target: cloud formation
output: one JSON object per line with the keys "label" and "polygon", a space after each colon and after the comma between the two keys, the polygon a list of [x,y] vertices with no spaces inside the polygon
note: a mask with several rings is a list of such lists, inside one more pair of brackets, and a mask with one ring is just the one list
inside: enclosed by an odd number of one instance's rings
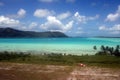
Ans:
{"label": "cloud formation", "polygon": [[117,33],[115,34],[120,34],[120,24],[117,24],[112,27],[101,26],[100,25],[99,30],[106,31],[110,31],[110,33],[115,33],[113,34]]}
{"label": "cloud formation", "polygon": [[3,27],[14,27],[18,26],[20,22],[19,21],[19,20],[12,19],[4,16],[0,16],[0,26]]}
{"label": "cloud formation", "polygon": [[114,14],[112,13],[108,14],[106,20],[107,21],[115,21],[119,19],[120,17],[120,6],[119,4],[118,9]]}
{"label": "cloud formation", "polygon": [[29,26],[29,29],[32,29],[36,27],[37,25],[38,27],[38,23],[34,22],[31,22]]}
{"label": "cloud formation", "polygon": [[34,16],[40,18],[46,17],[50,15],[53,15],[54,13],[54,11],[50,11],[47,9],[38,9],[34,12]]}
{"label": "cloud formation", "polygon": [[74,21],[71,21],[66,24],[64,24],[54,16],[48,16],[47,18],[47,22],[45,22],[45,23],[40,25],[40,29],[41,28],[45,30],[54,31],[63,31],[64,32],[72,28],[73,24]]}
{"label": "cloud formation", "polygon": [[26,14],[27,11],[24,9],[20,8],[17,12],[16,14],[12,14],[8,15],[7,16],[11,18],[24,18]]}
{"label": "cloud formation", "polygon": [[62,20],[68,18],[71,14],[71,13],[67,11],[67,12],[60,14],[56,17],[60,20]]}
{"label": "cloud formation", "polygon": [[94,17],[89,17],[82,15],[79,14],[79,12],[76,12],[74,15],[74,16],[77,22],[78,20],[78,23],[86,23],[87,21],[94,20],[99,18],[99,15],[93,16]]}
{"label": "cloud formation", "polygon": [[25,10],[21,8],[17,13],[17,16],[20,18],[25,16],[26,14],[26,10]]}

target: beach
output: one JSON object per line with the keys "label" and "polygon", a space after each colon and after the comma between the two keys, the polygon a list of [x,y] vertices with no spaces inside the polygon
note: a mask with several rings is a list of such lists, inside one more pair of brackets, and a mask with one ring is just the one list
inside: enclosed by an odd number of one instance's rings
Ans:
{"label": "beach", "polygon": [[91,67],[89,66],[84,67],[76,66],[72,67],[74,66],[69,66],[47,65],[30,64],[18,63],[1,62],[0,63],[0,79],[3,80],[107,80],[105,79],[114,80],[119,80],[120,76],[120,69],[118,68],[108,68],[92,66]]}

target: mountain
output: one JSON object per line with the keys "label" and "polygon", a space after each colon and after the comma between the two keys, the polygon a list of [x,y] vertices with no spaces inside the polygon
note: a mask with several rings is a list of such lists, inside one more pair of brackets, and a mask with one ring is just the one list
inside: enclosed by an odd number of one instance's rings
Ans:
{"label": "mountain", "polygon": [[0,28],[0,38],[55,38],[68,37],[68,36],[63,33],[59,32],[40,32],[28,31],[24,31],[18,30],[11,28]]}

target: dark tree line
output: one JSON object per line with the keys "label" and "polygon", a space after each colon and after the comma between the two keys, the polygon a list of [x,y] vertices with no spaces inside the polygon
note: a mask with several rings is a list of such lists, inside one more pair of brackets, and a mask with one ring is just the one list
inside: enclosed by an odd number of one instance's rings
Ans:
{"label": "dark tree line", "polygon": [[[100,48],[100,51],[97,52],[96,55],[109,55],[120,56],[120,45],[118,45],[115,47],[111,47],[102,45]],[[97,47],[95,46],[92,47],[94,48],[92,49],[97,50]]]}
{"label": "dark tree line", "polygon": [[0,52],[0,62],[2,60],[6,60],[19,59],[17,58],[24,60],[26,59],[24,58],[30,57],[31,54],[30,53],[18,52],[11,52],[3,51],[5,52]]}

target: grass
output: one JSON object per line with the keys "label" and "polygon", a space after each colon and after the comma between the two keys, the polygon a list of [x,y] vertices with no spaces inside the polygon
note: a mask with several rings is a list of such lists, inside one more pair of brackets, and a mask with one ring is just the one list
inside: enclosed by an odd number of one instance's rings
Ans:
{"label": "grass", "polygon": [[[99,74],[99,75],[104,73],[105,75],[107,70],[108,71],[107,73],[111,75],[114,74],[116,74],[116,70],[118,75],[119,74],[120,62],[120,57],[118,57],[107,55],[82,55],[84,56],[76,55],[66,55],[51,53],[52,54],[37,55],[39,54],[34,55],[22,53],[18,53],[15,52],[11,54],[11,52],[6,52],[6,54],[5,55],[3,51],[0,57],[0,79],[5,80],[9,79],[12,80],[67,80],[67,78],[72,77],[71,74],[71,72],[78,71],[79,73],[83,73],[85,74],[86,72],[89,74],[91,74],[93,72]],[[87,80],[92,78],[89,76],[91,75],[79,75],[78,73],[77,78],[77,79],[84,80],[87,78]],[[79,68],[78,63],[83,63],[87,66],[85,67],[80,67]],[[100,78],[97,76],[95,80],[97,80]],[[107,78],[103,76],[105,79],[101,79],[99,80],[104,80]],[[110,70],[108,69],[111,68]],[[108,75],[107,77],[109,77]],[[21,55],[22,54],[22,57]],[[4,57],[6,58],[3,58]],[[104,68],[101,68],[102,67]]]}
{"label": "grass", "polygon": [[[23,53],[22,53],[23,56],[20,56],[21,54],[17,53],[14,52],[14,53],[15,54],[17,54],[17,57],[13,58],[10,58],[11,57],[12,57],[11,55],[10,57],[11,53],[7,52],[7,56],[9,54],[8,58],[9,57],[9,59],[8,60],[6,56],[5,59],[6,57],[5,61],[3,58],[1,61],[9,62],[24,63],[40,64],[49,65],[47,64],[60,65],[73,65],[73,66],[78,64],[79,63],[83,63],[87,65],[88,66],[93,66],[108,67],[120,67],[120,57],[117,57],[109,55],[82,55],[84,56],[80,55],[82,56],[78,55],[69,55],[55,54],[55,53],[40,55],[42,54],[30,55],[32,54],[27,55]],[[14,55],[13,54],[13,52],[12,52],[13,57],[14,56],[16,56]]]}

